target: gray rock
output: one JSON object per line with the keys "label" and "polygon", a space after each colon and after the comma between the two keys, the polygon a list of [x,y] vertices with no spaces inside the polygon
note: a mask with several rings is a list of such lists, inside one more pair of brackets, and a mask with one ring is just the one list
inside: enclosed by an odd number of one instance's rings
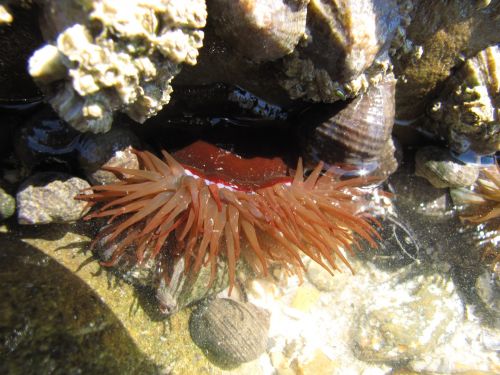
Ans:
{"label": "gray rock", "polygon": [[13,215],[15,211],[16,205],[15,199],[1,188],[0,189],[0,221],[8,218],[12,216]]}
{"label": "gray rock", "polygon": [[190,331],[194,342],[201,348],[205,350],[217,360],[226,363],[239,364],[253,360],[265,351],[267,343],[270,320],[268,312],[249,303],[242,303],[229,299],[215,299],[201,305],[191,316],[190,325]]}
{"label": "gray rock", "polygon": [[79,178],[66,174],[54,172],[42,172],[34,175],[22,184],[16,196],[18,208],[18,222],[21,224],[36,224],[63,223],[75,221],[81,218],[87,212],[87,203],[82,201],[75,200],[75,196],[81,193],[83,189],[91,187],[87,182]]}
{"label": "gray rock", "polygon": [[447,340],[456,329],[463,316],[463,306],[452,281],[446,279],[439,274],[418,276],[399,284],[391,282],[379,286],[373,294],[377,296],[376,300],[367,301],[360,311],[353,330],[353,349],[357,357],[365,361],[390,363],[410,360],[419,358]]}
{"label": "gray rock", "polygon": [[99,185],[115,183],[119,181],[113,173],[102,169],[103,166],[133,169],[139,169],[139,164],[137,156],[132,152],[132,148],[140,145],[138,138],[129,130],[115,126],[107,133],[98,135],[89,133],[85,134],[77,148],[78,150],[78,160],[88,179],[91,183]]}

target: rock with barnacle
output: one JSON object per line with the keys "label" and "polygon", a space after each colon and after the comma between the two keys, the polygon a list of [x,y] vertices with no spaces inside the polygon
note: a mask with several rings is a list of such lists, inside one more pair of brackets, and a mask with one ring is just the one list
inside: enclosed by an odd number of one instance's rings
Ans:
{"label": "rock with barnacle", "polygon": [[88,183],[82,179],[65,174],[53,172],[43,172],[34,175],[22,184],[17,193],[16,197],[18,212],[17,216],[19,224],[32,224],[64,223],[78,220],[87,212],[87,205],[83,202],[74,200],[74,197],[84,190],[90,187]]}
{"label": "rock with barnacle", "polygon": [[495,1],[481,1],[459,0],[454,1],[438,0],[422,0],[414,2],[414,9],[411,22],[406,31],[407,42],[415,46],[393,61],[395,74],[399,77],[396,96],[397,110],[396,117],[401,120],[416,121],[422,116],[431,101],[436,98],[436,94],[443,82],[463,64],[465,58],[470,58],[489,46],[500,43],[500,35],[498,31],[500,24],[500,19],[498,15],[500,10],[499,3]]}
{"label": "rock with barnacle", "polygon": [[288,174],[286,166],[280,158],[269,159],[261,157],[246,159],[208,143],[197,141],[173,154],[182,164],[169,154],[163,151],[164,161],[149,152],[136,152],[139,157],[142,169],[106,168],[117,173],[121,180],[116,184],[93,187],[93,194],[80,194],[79,199],[100,204],[86,219],[109,217],[112,223],[98,234],[94,244],[101,240],[112,246],[109,260],[103,265],[114,266],[123,256],[139,264],[155,260],[167,276],[171,278],[173,266],[178,259],[184,258],[184,272],[188,278],[198,274],[203,266],[210,269],[208,288],[215,282],[221,258],[227,265],[230,290],[234,287],[237,263],[244,258],[258,273],[267,274],[270,263],[277,262],[290,271],[300,273],[304,266],[300,256],[302,252],[330,271],[338,269],[338,259],[350,267],[344,251],[352,252],[358,235],[375,247],[376,230],[372,227],[364,192],[357,189],[366,182],[363,177],[343,181],[333,170],[322,173],[322,162],[306,178],[300,161],[293,176]]}
{"label": "rock with barnacle", "polygon": [[45,21],[45,33],[49,39],[49,43],[35,52],[29,62],[29,72],[46,93],[50,103],[63,119],[80,131],[105,132],[110,129],[115,111],[123,112],[133,119],[141,123],[158,112],[169,100],[172,89],[169,83],[180,70],[182,63],[194,64],[203,41],[203,33],[200,29],[205,26],[206,16],[205,2],[201,0],[179,1],[128,1],[125,5],[111,0],[94,0],[83,3],[76,0],[67,2],[45,0],[43,4]]}
{"label": "rock with barnacle", "polygon": [[248,302],[242,303],[229,299],[214,299],[203,304],[194,311],[190,320],[190,332],[194,342],[222,363],[239,364],[253,360],[265,351],[266,347],[270,321],[268,312]]}
{"label": "rock with barnacle", "polygon": [[465,62],[462,67],[447,80],[439,97],[431,103],[429,112],[430,120],[424,124],[426,129],[447,140],[451,149],[458,153],[462,153],[470,150],[482,155],[500,151],[500,49],[497,45],[487,48]]}
{"label": "rock with barnacle", "polygon": [[307,23],[307,37],[283,62],[283,72],[281,84],[292,98],[302,98],[322,102],[333,102],[346,97],[353,97],[367,89],[371,83],[381,79],[390,66],[387,53],[392,39],[400,22],[401,16],[395,1],[365,0],[361,1],[337,1],[327,2],[316,0],[311,0],[308,6]]}

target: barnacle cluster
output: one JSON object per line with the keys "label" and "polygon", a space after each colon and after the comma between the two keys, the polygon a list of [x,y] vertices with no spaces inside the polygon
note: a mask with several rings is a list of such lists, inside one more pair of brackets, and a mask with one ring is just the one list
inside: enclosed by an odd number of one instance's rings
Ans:
{"label": "barnacle cluster", "polygon": [[450,147],[456,152],[461,153],[472,150],[480,154],[493,153],[500,150],[500,110],[499,106],[500,94],[500,50],[498,46],[492,46],[485,49],[472,58],[466,60],[462,67],[445,82],[443,90],[439,97],[432,103],[429,113],[432,120],[428,126],[431,131],[440,135],[449,141]]}
{"label": "barnacle cluster", "polygon": [[377,84],[391,68],[388,53],[390,44],[401,21],[401,16],[395,1],[337,1],[327,2],[316,0],[311,0],[308,7],[307,22],[307,33],[305,39],[283,62],[283,76],[280,83],[292,98],[303,98],[319,102],[333,102],[357,95],[366,91],[371,84]]}
{"label": "barnacle cluster", "polygon": [[[206,8],[204,0],[173,1],[161,0],[132,0],[125,3],[109,0],[98,0],[61,2],[46,0],[44,6],[45,14],[51,26],[60,29],[56,39],[35,52],[29,62],[29,72],[47,94],[49,101],[62,118],[78,130],[99,133],[110,129],[115,111],[123,112],[136,121],[141,122],[154,115],[169,101],[172,88],[170,84],[173,78],[180,70],[182,63],[194,65],[203,42],[203,29],[206,21]],[[67,17],[72,14],[69,20],[61,20],[56,17]]]}

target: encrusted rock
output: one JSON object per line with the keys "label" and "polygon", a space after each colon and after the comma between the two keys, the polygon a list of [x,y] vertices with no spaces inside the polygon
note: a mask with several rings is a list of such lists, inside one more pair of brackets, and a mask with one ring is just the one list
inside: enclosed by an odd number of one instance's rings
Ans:
{"label": "encrusted rock", "polygon": [[81,218],[87,210],[87,203],[82,201],[78,201],[74,199],[76,195],[80,194],[82,190],[90,188],[90,185],[85,181],[79,178],[66,174],[54,172],[43,172],[34,175],[22,184],[17,194],[16,199],[18,207],[18,222],[21,224],[36,224],[63,223],[75,221]]}
{"label": "encrusted rock", "polygon": [[407,29],[407,41],[412,43],[416,48],[406,56],[402,56],[393,60],[395,73],[399,77],[396,97],[397,109],[396,118],[403,120],[414,120],[420,117],[431,100],[435,98],[437,86],[447,79],[454,68],[460,66],[465,58],[472,57],[486,47],[500,43],[500,34],[496,31],[500,28],[499,3],[495,1],[481,1],[459,0],[454,1],[440,0],[421,0],[414,1],[415,9],[411,23]]}
{"label": "encrusted rock", "polygon": [[[353,348],[357,356],[364,361],[377,362],[398,362],[418,358],[424,353],[430,351],[447,340],[455,330],[463,316],[463,310],[462,303],[455,289],[453,282],[437,274],[419,276],[402,283],[389,282],[379,287],[378,299],[370,300],[360,311],[353,329]],[[382,299],[380,292],[385,289]]]}
{"label": "encrusted rock", "polygon": [[49,29],[44,32],[56,39],[35,52],[29,62],[29,73],[46,92],[50,103],[63,119],[80,131],[105,132],[110,129],[114,113],[119,110],[141,123],[158,112],[170,99],[171,88],[170,82],[180,70],[180,63],[195,65],[199,49],[203,43],[203,33],[200,29],[206,25],[206,9],[204,0],[174,1],[129,1],[125,4],[109,0],[94,0],[83,3],[76,0],[65,2],[45,0],[44,5],[46,24]]}
{"label": "encrusted rock", "polygon": [[387,54],[390,43],[400,22],[400,15],[395,1],[365,0],[361,1],[334,1],[330,2],[311,0],[308,6],[307,23],[307,36],[303,44],[298,46],[292,54],[284,59],[282,85],[292,98],[304,98],[315,101],[332,102],[354,96],[367,90],[371,83],[378,82],[390,67]]}
{"label": "encrusted rock", "polygon": [[190,322],[190,330],[192,338],[197,345],[221,361],[231,363],[238,364],[250,361],[256,358],[265,351],[266,347],[269,327],[269,313],[249,303],[242,303],[229,299],[216,299],[201,305],[192,315]]}
{"label": "encrusted rock", "polygon": [[10,217],[14,214],[16,206],[16,203],[14,198],[4,190],[5,189],[0,188],[0,221],[6,219]]}
{"label": "encrusted rock", "polygon": [[427,130],[446,139],[453,150],[460,153],[470,150],[480,154],[493,153],[500,150],[500,49],[497,45],[487,48],[468,60],[447,80],[439,97],[431,103],[429,112],[431,119],[426,124]]}
{"label": "encrusted rock", "polygon": [[132,148],[136,148],[140,145],[140,141],[130,130],[115,126],[110,131],[103,135],[86,134],[82,137],[77,147],[78,151],[78,158],[80,165],[84,171],[86,176],[91,183],[99,185],[119,182],[114,173],[104,170],[103,167],[116,167],[130,169],[139,169],[139,162],[137,156],[133,153]]}

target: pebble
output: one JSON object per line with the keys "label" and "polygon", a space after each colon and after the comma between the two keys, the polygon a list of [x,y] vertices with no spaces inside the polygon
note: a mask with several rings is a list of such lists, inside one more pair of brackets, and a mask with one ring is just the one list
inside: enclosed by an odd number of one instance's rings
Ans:
{"label": "pebble", "polygon": [[463,317],[463,310],[462,303],[455,289],[453,282],[439,275],[439,274],[418,276],[405,282],[394,285],[392,281],[380,287],[376,300],[370,300],[360,309],[353,332],[353,349],[358,358],[365,361],[390,363],[409,360],[420,357],[445,341],[454,331]]}
{"label": "pebble", "polygon": [[42,172],[34,175],[24,182],[20,187],[17,193],[16,197],[18,212],[18,223],[30,225],[37,224],[60,223],[72,222],[80,219],[87,212],[87,203],[82,201],[75,200],[75,196],[81,193],[82,190],[91,187],[88,183],[82,179],[65,174],[56,172]]}
{"label": "pebble", "polygon": [[296,360],[292,364],[292,366],[295,370],[296,375],[305,375],[328,374],[333,374],[338,367],[338,363],[337,363],[326,356],[321,350],[317,350],[314,354],[313,358],[303,363]]}
{"label": "pebble", "polygon": [[495,314],[496,318],[500,320],[500,280],[498,267],[497,265],[497,270],[486,270],[480,274],[475,283],[476,292],[486,308],[493,314]]}
{"label": "pebble", "polygon": [[14,198],[4,190],[0,187],[0,221],[4,220],[10,217],[15,213],[16,203]]}
{"label": "pebble", "polygon": [[315,288],[307,285],[302,285],[304,286],[299,287],[296,292],[293,298],[291,303],[291,307],[303,312],[307,312],[311,310],[318,301],[320,296],[320,292]]}
{"label": "pebble", "polygon": [[132,169],[139,169],[139,162],[137,156],[133,153],[132,148],[140,146],[140,141],[129,129],[114,126],[111,130],[104,134],[97,134],[87,133],[81,139],[77,147],[79,163],[89,181],[93,184],[98,185],[109,184],[118,182],[118,178],[111,172],[101,169],[105,166],[110,167],[116,167]]}
{"label": "pebble", "polygon": [[334,291],[336,287],[337,282],[334,275],[332,275],[321,266],[312,260],[307,266],[306,274],[309,281],[320,290],[325,291]]}
{"label": "pebble", "polygon": [[193,312],[190,321],[190,331],[192,339],[198,346],[223,363],[230,364],[240,364],[256,359],[266,350],[270,319],[268,312],[250,303],[243,303],[228,299],[217,298],[203,303]]}

